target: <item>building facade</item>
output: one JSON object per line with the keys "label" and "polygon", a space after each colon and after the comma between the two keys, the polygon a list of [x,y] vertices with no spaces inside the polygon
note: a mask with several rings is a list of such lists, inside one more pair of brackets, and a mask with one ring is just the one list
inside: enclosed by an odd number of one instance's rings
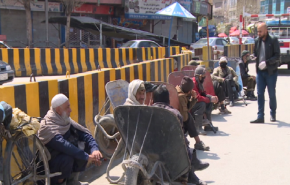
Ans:
{"label": "building facade", "polygon": [[260,5],[261,5],[260,10],[261,14],[279,14],[290,13],[290,0],[261,0]]}

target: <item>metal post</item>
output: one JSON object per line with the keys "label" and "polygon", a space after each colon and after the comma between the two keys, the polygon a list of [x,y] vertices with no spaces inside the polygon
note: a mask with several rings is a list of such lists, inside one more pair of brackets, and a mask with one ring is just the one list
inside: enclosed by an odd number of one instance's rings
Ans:
{"label": "metal post", "polygon": [[100,25],[100,46],[102,49],[102,22]]}
{"label": "metal post", "polygon": [[48,25],[48,0],[45,0],[45,12],[46,26],[46,46],[50,45],[49,44],[49,40]]}
{"label": "metal post", "polygon": [[206,17],[207,31],[207,40],[208,54],[208,62],[210,59],[210,53],[209,50],[210,52],[209,47],[209,34],[208,21],[208,17]]}
{"label": "metal post", "polygon": [[169,31],[168,44],[168,56],[165,57],[169,57],[170,55],[170,46],[171,32],[173,20],[173,17],[171,17],[171,19]]}

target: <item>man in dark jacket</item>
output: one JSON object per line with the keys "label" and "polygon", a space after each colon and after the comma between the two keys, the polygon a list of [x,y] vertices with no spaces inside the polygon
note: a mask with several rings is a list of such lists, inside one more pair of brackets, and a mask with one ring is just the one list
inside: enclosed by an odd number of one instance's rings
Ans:
{"label": "man in dark jacket", "polygon": [[268,34],[267,27],[265,23],[260,23],[258,26],[258,36],[260,37],[255,40],[254,54],[256,58],[257,85],[258,103],[258,116],[256,120],[251,121],[251,123],[264,123],[264,112],[265,96],[264,98],[265,89],[267,86],[269,96],[270,104],[270,110],[271,108],[270,114],[271,118],[269,120],[273,122],[276,121],[276,110],[277,106],[276,95],[276,85],[278,73],[279,60],[280,54],[280,48],[279,44],[278,39]]}
{"label": "man in dark jacket", "polygon": [[241,55],[241,59],[239,62],[240,71],[242,79],[243,85],[244,87],[248,87],[247,88],[246,92],[247,91],[246,95],[248,100],[257,100],[257,99],[254,94],[254,92],[256,84],[256,80],[255,76],[252,76],[248,74],[249,70],[248,67],[248,63],[251,59],[250,58],[250,54],[248,50],[244,50]]}
{"label": "man in dark jacket", "polygon": [[[184,127],[183,123],[183,119],[182,116],[179,111],[170,106],[169,93],[165,85],[160,85],[153,93],[153,102],[154,104],[152,106],[166,109],[175,114],[180,122],[181,126]],[[191,152],[189,146],[189,142],[185,136],[184,138],[186,143],[188,154],[188,156],[191,161],[191,169],[189,173],[188,174],[188,183],[193,183],[197,185],[206,185],[207,183],[201,180],[195,175],[194,171],[198,171],[206,169],[209,165],[209,163],[207,163],[203,162],[198,159],[196,154],[196,150],[194,149],[192,153]],[[186,178],[187,174],[182,177],[182,178]]]}

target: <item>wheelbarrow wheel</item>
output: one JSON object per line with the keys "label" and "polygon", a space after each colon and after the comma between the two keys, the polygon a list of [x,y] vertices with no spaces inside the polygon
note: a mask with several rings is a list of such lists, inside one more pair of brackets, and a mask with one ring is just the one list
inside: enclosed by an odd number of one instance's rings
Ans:
{"label": "wheelbarrow wheel", "polygon": [[[119,139],[120,141],[120,136],[114,139],[110,139],[106,137],[106,136],[101,130],[98,126],[96,126],[95,131],[95,139],[103,156],[106,158],[111,158],[118,144]],[[111,136],[118,132],[118,130],[114,120],[113,115],[109,114],[100,118],[99,123],[101,125],[108,135],[112,135]]]}

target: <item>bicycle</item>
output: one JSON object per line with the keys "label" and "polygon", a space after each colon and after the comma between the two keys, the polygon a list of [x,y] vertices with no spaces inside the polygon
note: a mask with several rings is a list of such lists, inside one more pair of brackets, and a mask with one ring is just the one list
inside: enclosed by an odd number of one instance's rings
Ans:
{"label": "bicycle", "polygon": [[[4,164],[2,168],[0,168],[0,173],[2,169],[3,173],[0,174],[0,185],[23,185],[27,184],[50,185],[50,178],[62,174],[58,172],[50,175],[50,172],[48,162],[50,155],[46,150],[44,146],[35,134],[27,136],[22,132],[22,128],[27,125],[30,124],[32,119],[37,119],[39,123],[42,119],[40,118],[31,117],[29,121],[21,124],[15,128],[12,128],[2,123],[0,125],[0,164]],[[4,162],[3,160],[2,143],[6,144],[4,156]],[[2,178],[1,174],[3,174]]]}

